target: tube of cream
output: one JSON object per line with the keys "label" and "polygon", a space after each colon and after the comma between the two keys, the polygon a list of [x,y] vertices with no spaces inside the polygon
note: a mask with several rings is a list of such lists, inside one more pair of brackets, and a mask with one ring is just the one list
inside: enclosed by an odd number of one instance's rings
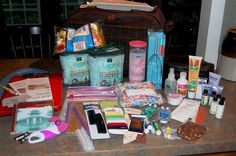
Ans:
{"label": "tube of cream", "polygon": [[210,84],[214,86],[218,86],[220,82],[221,76],[221,75],[211,72],[209,72],[209,80],[208,84]]}
{"label": "tube of cream", "polygon": [[189,81],[188,86],[188,98],[193,99],[195,96],[195,94],[197,87],[199,76],[200,69],[201,65],[202,57],[198,56],[189,56],[189,66],[188,81]]}

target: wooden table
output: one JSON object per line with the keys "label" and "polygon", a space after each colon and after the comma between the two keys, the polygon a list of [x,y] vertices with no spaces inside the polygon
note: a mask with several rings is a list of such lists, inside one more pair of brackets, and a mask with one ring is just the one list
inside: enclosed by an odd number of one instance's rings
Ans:
{"label": "wooden table", "polygon": [[[11,117],[0,117],[0,155],[6,156],[11,155],[41,155],[39,156],[48,155],[107,155],[111,156],[120,155],[141,155],[139,156],[148,155],[184,155],[204,153],[212,153],[219,152],[236,151],[236,108],[235,104],[236,100],[236,83],[223,80],[220,82],[224,87],[223,96],[226,96],[226,104],[224,116],[221,120],[217,119],[208,113],[205,121],[205,125],[207,129],[207,133],[203,137],[196,141],[191,142],[183,140],[179,140],[175,141],[166,139],[162,136],[157,136],[150,134],[147,135],[146,143],[132,143],[124,145],[122,142],[122,136],[118,135],[111,135],[111,139],[101,140],[94,140],[93,142],[96,150],[92,152],[83,152],[81,147],[76,137],[72,135],[63,134],[52,140],[37,144],[18,144],[13,141],[13,136],[10,135],[10,131]],[[7,74],[18,69],[31,66],[46,69],[51,72],[61,72],[60,62],[57,60],[0,60],[0,78],[3,78]],[[175,121],[171,121],[172,125],[180,126],[182,124]]]}

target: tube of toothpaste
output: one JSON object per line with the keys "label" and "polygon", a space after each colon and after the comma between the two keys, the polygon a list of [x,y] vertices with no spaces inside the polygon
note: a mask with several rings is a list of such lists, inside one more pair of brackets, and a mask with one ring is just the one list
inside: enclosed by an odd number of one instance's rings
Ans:
{"label": "tube of toothpaste", "polygon": [[221,75],[211,72],[209,72],[209,80],[208,84],[210,84],[214,86],[218,86],[220,82],[221,76]]}

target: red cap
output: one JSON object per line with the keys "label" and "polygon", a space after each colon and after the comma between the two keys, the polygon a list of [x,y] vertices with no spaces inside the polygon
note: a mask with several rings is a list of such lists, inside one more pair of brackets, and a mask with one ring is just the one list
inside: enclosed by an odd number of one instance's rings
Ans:
{"label": "red cap", "polygon": [[147,42],[139,40],[134,40],[129,42],[129,46],[139,48],[145,48],[147,46]]}

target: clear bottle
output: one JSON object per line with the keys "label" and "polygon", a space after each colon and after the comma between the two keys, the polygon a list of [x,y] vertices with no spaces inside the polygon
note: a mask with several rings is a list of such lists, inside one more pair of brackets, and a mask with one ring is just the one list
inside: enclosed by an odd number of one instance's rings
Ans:
{"label": "clear bottle", "polygon": [[218,119],[219,119],[223,118],[225,103],[225,97],[221,97],[220,100],[217,105],[215,117]]}
{"label": "clear bottle", "polygon": [[177,86],[177,82],[175,78],[174,68],[170,68],[169,72],[168,77],[165,81],[165,84],[164,91],[167,96],[169,93],[176,93]]}
{"label": "clear bottle", "polygon": [[180,77],[177,81],[177,92],[183,96],[184,97],[185,97],[187,93],[187,89],[188,81],[186,78],[187,74],[186,72],[180,72]]}

